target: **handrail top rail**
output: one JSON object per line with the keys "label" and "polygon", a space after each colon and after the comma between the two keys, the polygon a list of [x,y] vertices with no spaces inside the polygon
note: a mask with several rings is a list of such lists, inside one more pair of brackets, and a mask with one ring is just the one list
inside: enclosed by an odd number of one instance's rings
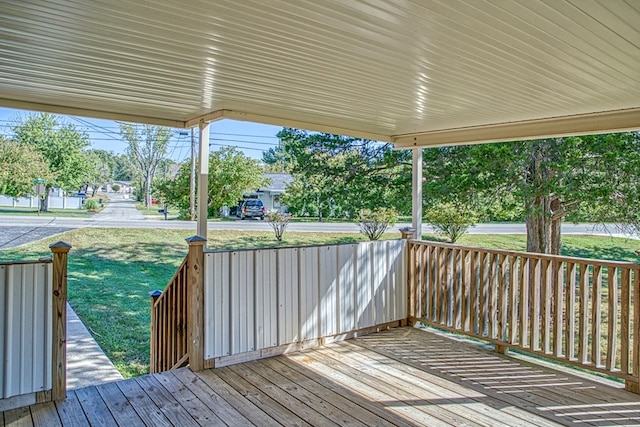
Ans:
{"label": "handrail top rail", "polygon": [[0,261],[0,266],[14,265],[37,264],[51,264],[53,261],[51,257],[43,257],[37,260],[26,260],[4,261]]}
{"label": "handrail top rail", "polygon": [[587,264],[604,267],[617,267],[633,269],[640,269],[640,264],[631,262],[607,260],[600,260],[588,258],[572,257],[557,255],[545,254],[522,251],[508,250],[471,246],[466,246],[448,243],[425,240],[409,239],[410,244],[429,245],[453,249],[457,249],[475,251],[479,251],[498,255],[521,256],[534,259],[554,261],[564,261],[576,264]]}
{"label": "handrail top rail", "polygon": [[263,251],[267,251],[283,249],[304,249],[322,247],[326,247],[343,246],[354,245],[364,243],[371,243],[391,241],[398,241],[403,239],[380,239],[382,240],[370,241],[357,241],[346,243],[313,244],[309,245],[289,246],[265,247],[242,248],[230,249],[205,249],[204,253],[222,253],[241,252],[256,251],[260,250]]}
{"label": "handrail top rail", "polygon": [[183,268],[184,268],[188,261],[188,256],[186,256],[182,261],[165,287],[161,292],[163,292],[156,299],[153,303],[153,307],[161,303],[160,301],[164,296],[168,287],[173,283],[181,272]]}

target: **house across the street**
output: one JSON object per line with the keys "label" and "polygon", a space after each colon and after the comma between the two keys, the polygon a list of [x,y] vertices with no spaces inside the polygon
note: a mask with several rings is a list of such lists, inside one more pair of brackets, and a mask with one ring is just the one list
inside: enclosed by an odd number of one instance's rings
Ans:
{"label": "house across the street", "polygon": [[[287,186],[293,181],[293,177],[287,173],[266,173],[262,175],[268,182],[265,187],[260,188],[253,192],[244,196],[244,199],[258,199],[262,201],[267,212],[275,211],[279,211],[283,213],[287,213],[287,206],[283,205],[281,201],[281,196],[285,191]],[[233,208],[230,213],[231,215],[235,214]]]}

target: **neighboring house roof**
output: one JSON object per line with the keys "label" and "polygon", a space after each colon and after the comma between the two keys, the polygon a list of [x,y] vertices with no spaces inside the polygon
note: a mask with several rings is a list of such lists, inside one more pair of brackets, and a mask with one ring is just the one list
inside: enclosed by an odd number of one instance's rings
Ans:
{"label": "neighboring house roof", "polygon": [[270,180],[270,184],[266,186],[259,189],[258,191],[268,192],[273,193],[280,193],[284,192],[288,184],[289,184],[293,181],[293,177],[287,173],[263,173],[263,178]]}

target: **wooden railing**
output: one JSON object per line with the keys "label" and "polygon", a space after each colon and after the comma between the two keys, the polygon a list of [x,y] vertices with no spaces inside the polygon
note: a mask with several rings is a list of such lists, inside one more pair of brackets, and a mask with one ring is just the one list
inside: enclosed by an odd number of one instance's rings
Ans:
{"label": "wooden railing", "polygon": [[149,293],[152,298],[151,308],[150,355],[150,373],[156,373],[178,368],[189,364],[194,371],[202,369],[204,358],[202,354],[203,304],[203,251],[206,240],[194,235],[186,240],[189,245],[189,252],[163,291],[154,291]]}
{"label": "wooden railing", "polygon": [[188,364],[187,329],[188,274],[188,255],[183,261],[163,292],[155,291],[150,294],[152,298],[150,351],[150,369],[151,373],[161,372],[180,367]]}
{"label": "wooden railing", "polygon": [[495,343],[498,352],[514,348],[624,379],[628,390],[639,393],[638,377],[640,372],[640,307],[636,303],[640,295],[640,268],[638,264],[466,247],[440,243],[411,240],[409,251],[409,319]]}

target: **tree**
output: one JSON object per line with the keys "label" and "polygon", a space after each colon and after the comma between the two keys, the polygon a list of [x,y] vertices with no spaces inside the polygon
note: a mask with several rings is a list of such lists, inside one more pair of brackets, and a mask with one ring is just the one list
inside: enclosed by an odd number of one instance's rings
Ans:
{"label": "tree", "polygon": [[640,146],[637,133],[618,134],[545,139],[541,140],[465,146],[444,147],[425,150],[425,193],[428,204],[444,202],[460,203],[483,213],[505,209],[504,203],[519,203],[527,224],[527,251],[558,254],[561,246],[561,224],[564,218],[571,214],[577,219],[599,222],[612,221],[625,223],[628,229],[638,231],[638,217],[640,213],[640,203],[637,198],[640,167]]}
{"label": "tree", "polygon": [[[217,151],[211,152],[209,158],[208,197],[208,212],[211,217],[218,214],[220,208],[225,205],[230,206],[235,205],[240,198],[245,194],[256,190],[264,184],[262,176],[262,168],[257,160],[249,158],[235,148],[225,147]],[[165,181],[159,185],[159,191],[166,199],[169,204],[179,209],[181,218],[188,218],[190,205],[190,164],[186,162],[181,165],[177,177]]]}
{"label": "tree", "polygon": [[357,215],[356,220],[360,228],[360,232],[368,237],[372,241],[378,240],[387,229],[395,224],[397,219],[397,211],[392,208],[381,207],[373,210],[369,209],[361,209]]}
{"label": "tree", "polygon": [[166,157],[169,140],[171,137],[171,129],[159,126],[143,125],[139,126],[126,123],[120,123],[120,132],[123,137],[128,143],[128,152],[136,168],[137,173],[140,180],[140,189],[142,190],[145,203],[147,207],[151,205],[151,188],[158,165]]}
{"label": "tree", "polygon": [[88,161],[90,166],[87,180],[87,184],[92,188],[92,197],[94,197],[98,189],[102,186],[110,182],[113,178],[113,174],[116,163],[116,157],[113,153],[103,150],[88,150],[87,155]]}
{"label": "tree", "polygon": [[34,181],[37,179],[45,179],[47,182],[53,180],[54,176],[50,173],[48,164],[43,157],[42,154],[29,145],[19,143],[0,136],[0,194],[16,198],[28,195],[34,194]]}
{"label": "tree", "polygon": [[293,173],[294,182],[288,186],[283,200],[295,214],[317,214],[320,221],[327,216],[355,216],[358,211],[365,208],[374,209],[381,206],[392,207],[401,212],[410,212],[411,192],[407,190],[411,183],[410,152],[396,150],[389,144],[329,134],[313,133],[288,128],[284,128],[278,135],[280,139],[279,146],[265,153],[263,160],[268,166]]}
{"label": "tree", "polygon": [[[73,125],[60,123],[55,115],[49,114],[35,114],[28,117],[26,121],[18,124],[14,127],[15,138],[19,143],[29,145],[39,152],[48,163],[48,168],[52,174],[52,179],[46,183],[47,194],[52,187],[59,187],[66,191],[78,190],[82,186],[86,184],[90,167],[86,157],[85,149],[89,146],[88,136],[84,133],[77,130]],[[47,210],[46,199],[42,210]]]}
{"label": "tree", "polygon": [[116,181],[134,181],[136,173],[136,168],[131,159],[128,155],[124,154],[120,154],[115,156],[115,163],[112,178]]}

